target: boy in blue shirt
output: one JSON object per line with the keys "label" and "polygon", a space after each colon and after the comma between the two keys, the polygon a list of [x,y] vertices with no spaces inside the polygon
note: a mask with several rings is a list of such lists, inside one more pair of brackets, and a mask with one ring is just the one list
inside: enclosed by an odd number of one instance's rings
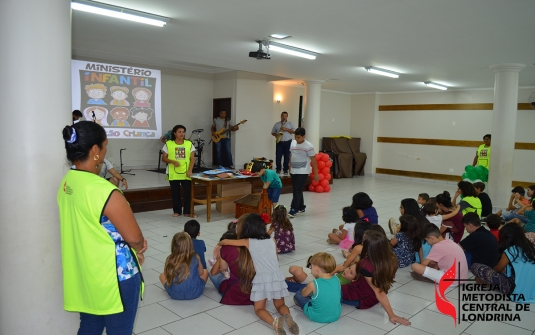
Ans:
{"label": "boy in blue shirt", "polygon": [[282,183],[279,177],[276,172],[270,169],[261,169],[258,174],[262,182],[264,183],[263,188],[268,190],[268,197],[272,202],[273,208],[277,205],[281,193]]}
{"label": "boy in blue shirt", "polygon": [[196,220],[190,220],[185,223],[184,228],[184,232],[190,235],[192,240],[195,253],[198,255],[201,261],[203,268],[206,269],[206,264],[205,257],[204,253],[206,252],[206,248],[204,240],[198,240],[197,237],[200,236],[200,223]]}

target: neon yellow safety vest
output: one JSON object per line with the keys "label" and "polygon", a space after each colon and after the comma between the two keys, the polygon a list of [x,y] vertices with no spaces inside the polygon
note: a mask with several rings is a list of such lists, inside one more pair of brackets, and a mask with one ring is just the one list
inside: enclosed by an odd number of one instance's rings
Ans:
{"label": "neon yellow safety vest", "polygon": [[[60,217],[64,297],[64,310],[74,312],[82,312],[97,315],[107,315],[123,312],[124,310],[120,294],[116,263],[116,248],[115,243],[101,224],[101,216],[107,202],[113,191],[118,190],[114,185],[99,176],[89,172],[80,170],[69,170],[62,180],[57,195]],[[130,249],[136,259],[134,250]]]}
{"label": "neon yellow safety vest", "polygon": [[463,197],[462,200],[463,201],[469,204],[470,206],[462,210],[462,214],[463,216],[467,213],[471,212],[475,212],[480,217],[481,217],[482,209],[482,205],[480,199],[476,197],[470,196],[466,196],[468,197]]}
{"label": "neon yellow safety vest", "polygon": [[490,161],[491,147],[485,147],[485,144],[483,144],[478,147],[477,152],[478,159],[477,161],[477,165],[480,165],[488,169],[490,169]]}
{"label": "neon yellow safety vest", "polygon": [[171,160],[175,160],[179,162],[181,166],[177,167],[172,164],[168,164],[168,174],[167,176],[168,180],[191,180],[191,178],[187,177],[186,174],[190,166],[190,157],[192,145],[192,142],[188,140],[184,140],[184,143],[179,145],[174,140],[168,140],[166,144],[168,152],[168,158]]}

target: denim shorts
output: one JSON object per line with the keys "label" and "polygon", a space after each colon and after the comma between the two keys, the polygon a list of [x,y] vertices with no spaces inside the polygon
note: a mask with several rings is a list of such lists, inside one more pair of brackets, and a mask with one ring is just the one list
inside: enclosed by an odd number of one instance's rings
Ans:
{"label": "denim shorts", "polygon": [[277,203],[279,202],[279,198],[281,193],[281,188],[268,188],[268,197],[272,202]]}

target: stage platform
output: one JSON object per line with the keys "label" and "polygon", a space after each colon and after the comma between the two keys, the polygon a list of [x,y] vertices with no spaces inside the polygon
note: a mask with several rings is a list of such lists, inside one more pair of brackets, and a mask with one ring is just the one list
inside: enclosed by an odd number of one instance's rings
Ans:
{"label": "stage platform", "polygon": [[[171,192],[169,183],[165,178],[165,174],[144,170],[131,170],[135,175],[124,174],[130,188],[124,192],[126,198],[129,202],[134,213],[173,208],[172,207]],[[291,177],[287,176],[282,176],[281,180],[283,184],[281,194],[292,193]],[[207,190],[205,186],[196,184],[195,193],[196,198],[206,199]],[[258,179],[253,183],[254,193],[260,193],[262,189],[262,182]],[[214,198],[217,194],[217,190],[215,184],[210,191]],[[305,190],[307,190],[310,183],[309,179],[305,184]]]}

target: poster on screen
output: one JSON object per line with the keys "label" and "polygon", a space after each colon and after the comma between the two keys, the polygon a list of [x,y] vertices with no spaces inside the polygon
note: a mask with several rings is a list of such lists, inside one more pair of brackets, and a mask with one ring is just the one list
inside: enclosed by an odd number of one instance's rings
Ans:
{"label": "poster on screen", "polygon": [[97,122],[105,128],[108,139],[122,138],[135,139],[159,139],[161,135],[161,72],[157,70],[112,64],[76,60],[72,60],[72,108],[80,110],[83,115],[82,120]]}

